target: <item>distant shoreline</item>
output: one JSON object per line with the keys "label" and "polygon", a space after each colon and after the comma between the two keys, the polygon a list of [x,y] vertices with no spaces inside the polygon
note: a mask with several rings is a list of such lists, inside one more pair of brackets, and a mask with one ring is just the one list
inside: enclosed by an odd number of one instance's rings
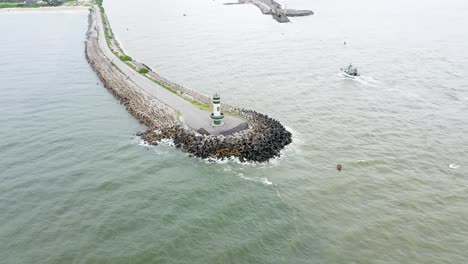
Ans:
{"label": "distant shoreline", "polygon": [[11,12],[19,12],[38,11],[68,11],[83,10],[87,10],[91,7],[89,6],[59,6],[55,7],[50,6],[46,7],[22,7],[6,8],[2,8],[0,9],[0,13]]}

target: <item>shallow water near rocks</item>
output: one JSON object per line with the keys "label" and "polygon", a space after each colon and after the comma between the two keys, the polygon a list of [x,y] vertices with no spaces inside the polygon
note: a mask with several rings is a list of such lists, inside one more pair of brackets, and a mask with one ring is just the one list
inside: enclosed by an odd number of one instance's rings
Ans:
{"label": "shallow water near rocks", "polygon": [[[145,129],[102,86],[84,58],[84,37],[87,25],[87,12],[29,13],[0,14],[0,31],[10,41],[2,42],[0,68],[0,238],[1,263],[467,263],[468,209],[468,127],[467,36],[462,29],[468,26],[465,1],[427,0],[423,6],[398,0],[391,3],[380,1],[288,1],[288,7],[314,10],[317,15],[293,19],[291,24],[279,24],[252,6],[223,6],[221,1],[142,1],[137,5],[129,5],[127,0],[104,1],[114,32],[129,54],[174,81],[208,94],[220,92],[224,101],[266,113],[282,122],[293,134],[293,143],[285,149],[282,157],[265,164],[240,164],[235,161],[215,162],[192,158],[167,143],[154,147],[142,144],[134,134]],[[358,66],[363,76],[356,80],[343,79],[338,74],[339,68],[351,62]],[[341,173],[336,170],[336,163],[344,165]]]}

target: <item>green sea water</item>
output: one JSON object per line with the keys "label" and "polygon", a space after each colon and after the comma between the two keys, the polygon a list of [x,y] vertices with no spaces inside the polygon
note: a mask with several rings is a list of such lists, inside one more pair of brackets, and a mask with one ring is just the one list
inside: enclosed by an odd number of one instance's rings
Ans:
{"label": "green sea water", "polygon": [[[342,47],[326,48],[321,43],[339,39],[332,27],[317,40],[314,33],[298,35],[290,32],[305,32],[304,28],[332,23],[320,16],[295,20],[290,30],[247,8],[244,22],[233,25],[239,7],[218,6],[206,0],[197,8],[184,1],[154,3],[153,10],[164,8],[158,24],[152,20],[151,8],[121,10],[122,0],[106,6],[112,24],[125,49],[132,55],[180,83],[207,93],[219,89],[226,99],[238,97],[238,104],[267,113],[283,122],[292,131],[294,142],[285,149],[282,157],[265,164],[240,164],[236,162],[211,162],[192,158],[167,143],[152,147],[145,145],[134,133],[145,130],[103,86],[85,60],[83,43],[87,26],[87,12],[26,12],[0,13],[0,32],[9,41],[2,41],[0,54],[0,263],[372,263],[466,263],[468,259],[468,162],[468,118],[468,95],[465,63],[468,57],[462,50],[464,35],[446,29],[452,40],[434,36],[433,43],[423,48],[416,39],[406,49],[399,39],[391,42],[392,52],[378,53],[394,60],[395,66],[385,67],[370,58],[378,52],[367,51],[385,37],[378,34],[370,40],[360,39],[352,53],[360,54],[361,65],[368,65],[362,81],[344,80],[336,75]],[[318,9],[333,17],[326,4],[318,0]],[[130,25],[155,25],[149,33]],[[193,13],[216,9],[202,19]],[[187,18],[179,14],[181,4],[186,8]],[[451,19],[465,25],[463,19],[453,15]],[[334,167],[341,162],[345,170],[338,172]],[[433,74],[433,66],[444,71],[438,75]],[[296,60],[281,59],[278,50],[283,54]],[[403,76],[396,80],[387,71]],[[306,51],[309,45],[315,45],[316,51]],[[203,19],[217,22],[203,25]],[[180,35],[192,41],[182,43]],[[216,78],[207,77],[210,72],[216,72]],[[244,32],[257,32],[261,38]],[[284,64],[271,64],[279,58]],[[198,66],[186,69],[188,62]],[[220,49],[213,51],[212,47],[219,44]]]}

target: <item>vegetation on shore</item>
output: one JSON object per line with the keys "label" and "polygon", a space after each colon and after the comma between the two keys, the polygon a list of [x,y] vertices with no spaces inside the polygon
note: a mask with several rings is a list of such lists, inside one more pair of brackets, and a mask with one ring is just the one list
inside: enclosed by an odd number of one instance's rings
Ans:
{"label": "vegetation on shore", "polygon": [[24,3],[23,3],[5,2],[0,2],[0,8],[37,8],[43,6],[35,3],[28,4]]}
{"label": "vegetation on shore", "polygon": [[119,56],[120,60],[125,61],[123,62],[129,61],[133,61],[132,57],[131,57],[127,55],[121,55],[123,56]]}
{"label": "vegetation on shore", "polygon": [[106,41],[108,46],[114,54],[118,57],[120,56],[111,48],[110,42],[112,38],[112,34],[110,32],[106,17],[105,16],[105,11],[103,6],[102,5],[102,0],[96,0],[96,4],[100,10],[101,19],[104,27],[104,33]]}
{"label": "vegetation on shore", "polygon": [[146,68],[142,68],[138,69],[138,71],[140,74],[144,74],[149,73],[149,70]]}
{"label": "vegetation on shore", "polygon": [[182,94],[184,93],[178,91],[172,87],[161,82],[149,76],[145,76],[149,79],[160,86],[173,93],[180,96],[181,97],[187,101],[188,101],[199,108],[200,109],[206,111],[211,111],[211,106],[203,103],[197,100],[193,99],[189,99],[185,97]]}
{"label": "vegetation on shore", "polygon": [[34,1],[12,0],[0,0],[0,8],[29,8],[50,7],[54,7],[58,6],[67,5],[77,4],[77,0],[44,0],[40,2],[38,1],[34,2]]}
{"label": "vegetation on shore", "polygon": [[187,101],[191,102],[194,105],[198,107],[199,109],[210,112],[211,110],[212,112],[212,106],[202,103],[200,101],[193,99]]}

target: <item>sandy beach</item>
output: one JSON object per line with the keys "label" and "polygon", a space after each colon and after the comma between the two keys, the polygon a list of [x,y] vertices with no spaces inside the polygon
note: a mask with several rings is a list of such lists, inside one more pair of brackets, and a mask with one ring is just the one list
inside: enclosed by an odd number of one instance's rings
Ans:
{"label": "sandy beach", "polygon": [[56,7],[48,7],[28,8],[4,8],[0,9],[0,13],[11,12],[20,12],[43,11],[72,11],[83,10],[87,10],[91,7],[87,6],[60,6]]}

